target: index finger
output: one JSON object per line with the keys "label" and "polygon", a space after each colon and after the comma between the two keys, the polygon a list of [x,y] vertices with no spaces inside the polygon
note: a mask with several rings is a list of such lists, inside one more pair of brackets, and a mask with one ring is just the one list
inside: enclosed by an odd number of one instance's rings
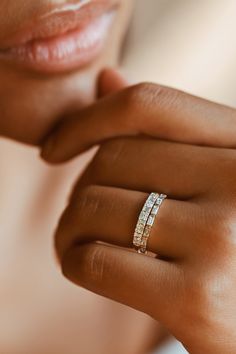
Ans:
{"label": "index finger", "polygon": [[122,136],[128,136],[147,135],[156,138],[194,144],[231,148],[236,147],[236,111],[232,108],[205,100],[171,88],[149,83],[144,83],[130,87],[106,97],[94,104],[82,110],[76,115],[63,122],[45,144],[42,151],[42,157],[52,163],[57,163],[69,160],[85,150],[106,140]]}

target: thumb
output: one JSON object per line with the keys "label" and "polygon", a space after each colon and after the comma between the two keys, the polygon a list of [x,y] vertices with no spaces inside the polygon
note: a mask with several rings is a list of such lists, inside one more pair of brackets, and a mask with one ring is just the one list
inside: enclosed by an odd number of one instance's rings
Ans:
{"label": "thumb", "polygon": [[121,73],[114,69],[104,69],[101,73],[98,79],[98,86],[97,97],[100,98],[116,92],[123,89],[128,86],[129,86],[128,82]]}

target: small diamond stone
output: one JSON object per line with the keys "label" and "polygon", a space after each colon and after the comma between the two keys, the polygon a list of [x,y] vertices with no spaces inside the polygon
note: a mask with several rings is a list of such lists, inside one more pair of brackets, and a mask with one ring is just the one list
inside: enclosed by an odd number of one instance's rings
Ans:
{"label": "small diamond stone", "polygon": [[150,230],[151,230],[150,226],[147,225],[145,228],[143,235],[144,237],[148,237],[150,234]]}
{"label": "small diamond stone", "polygon": [[136,231],[138,234],[142,234],[144,230],[144,225],[142,224],[138,224],[140,225],[137,225]]}
{"label": "small diamond stone", "polygon": [[153,206],[153,202],[151,200],[147,202],[147,207],[151,207],[150,208]]}
{"label": "small diamond stone", "polygon": [[144,206],[143,211],[142,212],[146,213],[150,213],[151,209],[151,207],[149,206]]}
{"label": "small diamond stone", "polygon": [[153,226],[155,218],[152,216],[151,216],[148,218],[147,225],[152,226]]}
{"label": "small diamond stone", "polygon": [[140,215],[140,220],[147,221],[148,217],[149,214],[146,212],[142,211]]}
{"label": "small diamond stone", "polygon": [[154,205],[154,206],[152,210],[152,215],[157,215],[159,208],[159,206],[158,205]]}

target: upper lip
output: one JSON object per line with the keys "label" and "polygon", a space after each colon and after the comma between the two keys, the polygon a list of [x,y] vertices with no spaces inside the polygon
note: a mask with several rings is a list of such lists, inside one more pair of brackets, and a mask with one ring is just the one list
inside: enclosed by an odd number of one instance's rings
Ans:
{"label": "upper lip", "polygon": [[[34,18],[20,26],[19,28],[1,43],[1,50],[7,50],[13,47],[22,45],[35,40],[40,39],[48,38],[61,35],[80,26],[83,27],[88,20],[88,17],[92,18],[107,11],[115,6],[117,2],[116,0],[81,0],[83,1],[74,0],[66,3],[60,6],[50,6],[50,8],[42,9]],[[87,18],[84,18],[85,11]]]}

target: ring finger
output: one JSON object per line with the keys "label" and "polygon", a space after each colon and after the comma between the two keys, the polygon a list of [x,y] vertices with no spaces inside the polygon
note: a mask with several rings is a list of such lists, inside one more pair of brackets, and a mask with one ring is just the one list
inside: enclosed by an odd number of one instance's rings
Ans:
{"label": "ring finger", "polygon": [[[61,219],[56,234],[56,248],[60,259],[75,243],[99,241],[129,248],[132,247],[133,235],[139,214],[148,196],[147,193],[128,190],[118,188],[99,186],[89,186],[79,191],[80,192],[66,210]],[[189,201],[181,201],[170,199],[166,199],[161,206],[152,228],[148,243],[148,250],[157,254],[161,257],[170,258],[179,258],[190,252],[190,240],[188,236],[193,234],[192,227],[193,218],[197,215],[197,205]]]}

